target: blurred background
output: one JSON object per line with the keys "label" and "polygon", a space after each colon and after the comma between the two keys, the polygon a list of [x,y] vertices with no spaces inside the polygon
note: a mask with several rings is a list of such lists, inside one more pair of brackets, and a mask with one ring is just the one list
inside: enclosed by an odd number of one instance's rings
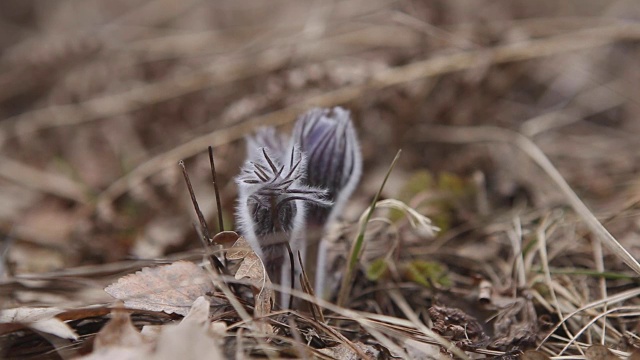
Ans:
{"label": "blurred background", "polygon": [[[578,194],[603,216],[628,208],[627,202],[640,194],[637,182],[640,152],[640,3],[636,1],[582,0],[569,1],[369,0],[319,1],[279,0],[262,1],[138,0],[2,0],[0,6],[0,230],[7,273],[41,272],[132,258],[150,259],[201,246],[193,229],[194,215],[177,160],[184,159],[199,201],[214,231],[218,229],[206,147],[214,145],[226,229],[232,229],[236,190],[233,180],[245,156],[243,137],[263,125],[277,125],[287,132],[296,116],[312,106],[343,106],[351,110],[362,144],[366,172],[345,217],[355,219],[371,199],[398,148],[404,151],[385,193],[387,197],[400,196],[405,182],[427,173],[425,183],[449,173],[449,181],[471,182],[485,194],[484,214],[525,204],[541,210],[560,203],[556,188],[526,156],[508,144],[447,144],[433,138],[432,126],[496,126],[526,134],[546,153]],[[632,220],[610,224],[611,231],[632,248],[640,224]],[[463,207],[438,224],[453,227],[475,217]]]}

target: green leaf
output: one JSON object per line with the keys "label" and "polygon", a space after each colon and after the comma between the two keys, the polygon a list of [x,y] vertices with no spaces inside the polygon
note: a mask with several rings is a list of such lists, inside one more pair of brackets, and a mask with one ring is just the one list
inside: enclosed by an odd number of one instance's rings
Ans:
{"label": "green leaf", "polygon": [[447,275],[448,270],[441,263],[428,261],[416,260],[407,264],[405,270],[405,275],[407,279],[426,287],[431,287],[431,283],[447,287],[451,285],[451,282]]}
{"label": "green leaf", "polygon": [[381,185],[372,202],[364,218],[360,222],[358,235],[352,244],[348,258],[348,262],[341,283],[338,295],[337,304],[341,306],[346,303],[346,299],[350,290],[351,283],[356,266],[358,264],[364,245],[365,238],[364,235],[369,221],[375,209],[377,202],[388,179],[390,174],[398,160],[402,150],[398,150],[383,180]]}
{"label": "green leaf", "polygon": [[369,266],[366,272],[366,276],[368,280],[373,281],[377,281],[388,273],[388,266],[386,261],[384,258],[380,258],[373,261]]}

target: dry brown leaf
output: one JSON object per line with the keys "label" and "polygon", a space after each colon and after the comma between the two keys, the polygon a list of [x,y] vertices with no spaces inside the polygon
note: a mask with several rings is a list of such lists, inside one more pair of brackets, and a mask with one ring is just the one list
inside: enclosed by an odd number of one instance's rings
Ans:
{"label": "dry brown leaf", "polygon": [[261,260],[259,258],[254,252],[251,252],[245,256],[243,261],[235,275],[236,279],[248,278],[252,284],[254,289],[255,305],[255,317],[261,317],[267,315],[271,312],[271,299],[273,295],[273,291],[271,286],[271,282],[267,275]]}
{"label": "dry brown leaf", "polygon": [[112,311],[112,319],[100,330],[95,339],[93,353],[81,358],[82,360],[100,360],[119,359],[128,360],[148,358],[153,348],[153,343],[145,339],[132,324],[129,313],[122,308],[118,307]]}
{"label": "dry brown leaf", "polygon": [[236,232],[232,231],[221,231],[212,238],[211,241],[212,243],[217,244],[229,245],[234,243],[239,239],[239,235]]}
{"label": "dry brown leaf", "polygon": [[169,265],[150,268],[144,268],[134,274],[127,275],[121,278],[115,283],[105,288],[106,292],[115,298],[124,301],[125,306],[129,308],[180,314],[185,316],[194,302],[198,297],[214,292],[214,287],[205,270],[193,263],[185,261],[178,261]]}
{"label": "dry brown leaf", "polygon": [[195,360],[204,359],[220,359],[224,357],[221,347],[226,328],[225,324],[209,322],[209,312],[210,302],[203,297],[199,297],[194,303],[186,317],[178,325],[166,325],[153,327],[155,331],[147,332],[148,336],[141,334],[132,324],[128,313],[119,309],[114,310],[112,319],[97,335],[93,353],[83,358],[83,360],[140,359],[162,360],[167,359]]}
{"label": "dry brown leaf", "polygon": [[[244,238],[240,236],[232,248],[243,248],[247,247],[247,250],[230,251],[227,258],[231,260],[235,260],[244,259],[239,267],[235,275],[236,279],[248,278],[252,285],[255,300],[254,313],[254,317],[263,317],[271,313],[273,293],[272,285],[267,275],[262,262],[258,256],[253,252]],[[264,324],[263,330],[268,333],[272,333],[272,329],[269,324]]]}
{"label": "dry brown leaf", "polygon": [[210,302],[203,297],[199,297],[194,303],[187,316],[183,319],[181,323],[175,326],[165,326],[162,330],[157,340],[157,345],[153,359],[179,359],[183,360],[210,359],[221,359],[225,358],[221,348],[224,334],[224,329],[220,329],[220,323],[211,323],[209,320],[209,312]]}
{"label": "dry brown leaf", "polygon": [[112,318],[99,332],[96,336],[94,343],[94,352],[106,351],[111,348],[116,348],[120,347],[129,348],[136,348],[147,345],[144,338],[131,322],[129,313],[123,307],[116,307],[112,312]]}
{"label": "dry brown leaf", "polygon": [[247,241],[243,237],[239,237],[235,242],[232,247],[227,253],[227,259],[232,260],[240,260],[245,258],[248,254],[252,252],[251,248]]}
{"label": "dry brown leaf", "polygon": [[616,360],[621,359],[613,354],[606,346],[600,345],[592,345],[585,351],[585,356],[587,360]]}
{"label": "dry brown leaf", "polygon": [[239,280],[245,277],[249,279],[259,288],[263,287],[266,276],[266,272],[263,265],[261,260],[255,253],[251,252],[246,256],[235,274],[235,278]]}
{"label": "dry brown leaf", "polygon": [[20,323],[35,330],[57,336],[61,338],[77,340],[78,336],[73,329],[64,322],[54,316],[64,311],[56,308],[24,308],[7,309],[0,311],[0,323]]}

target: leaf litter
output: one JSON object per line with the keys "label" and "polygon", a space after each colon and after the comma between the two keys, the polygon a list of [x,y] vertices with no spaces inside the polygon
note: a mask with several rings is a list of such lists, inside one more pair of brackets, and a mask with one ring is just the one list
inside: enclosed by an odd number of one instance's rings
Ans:
{"label": "leaf litter", "polygon": [[199,297],[193,303],[188,313],[179,323],[157,326],[154,331],[144,327],[141,332],[132,324],[129,313],[125,308],[115,308],[112,312],[112,318],[97,334],[94,341],[94,349],[91,354],[80,358],[83,359],[97,360],[110,359],[179,359],[192,360],[210,358],[219,359],[224,357],[222,347],[226,329],[226,324],[209,321],[209,309],[210,303],[203,297]]}
{"label": "leaf litter", "polygon": [[[439,329],[444,339],[467,347],[469,356],[499,359],[638,358],[638,280],[621,260],[637,270],[638,248],[638,108],[631,94],[637,94],[637,3],[566,2],[561,6],[520,1],[504,4],[445,2],[368,2],[364,8],[351,1],[318,7],[300,3],[258,5],[248,13],[241,3],[225,2],[232,28],[221,18],[211,22],[212,5],[162,1],[144,5],[110,4],[108,13],[63,2],[56,5],[22,2],[18,10],[2,12],[3,86],[0,90],[2,163],[0,175],[15,185],[0,193],[3,233],[11,235],[2,252],[3,321],[0,325],[0,356],[70,358],[86,354],[98,329],[107,332],[105,298],[86,298],[81,288],[102,292],[106,285],[128,310],[113,310],[113,325],[140,345],[134,351],[124,339],[94,340],[94,353],[120,347],[122,356],[152,357],[153,343],[176,358],[196,348],[226,357],[314,356],[324,358],[449,358],[448,348],[424,334]],[[160,219],[178,219],[187,213],[172,165],[181,158],[196,165],[196,189],[205,187],[204,163],[197,155],[210,143],[223,160],[218,165],[224,208],[216,215],[228,221],[235,194],[229,184],[241,161],[241,145],[234,143],[261,125],[284,125],[309,107],[338,105],[353,109],[362,146],[366,179],[343,214],[330,267],[334,281],[339,284],[358,216],[380,184],[376,171],[401,146],[405,153],[394,188],[391,179],[382,198],[399,200],[441,229],[433,240],[414,227],[421,219],[404,210],[379,215],[368,227],[364,256],[357,262],[342,309],[320,301],[312,305],[317,316],[273,307],[270,281],[247,245],[243,254],[227,249],[238,237],[213,238],[227,253],[229,272],[217,274],[189,261],[201,261],[202,252],[183,251],[197,243],[188,221],[171,223],[178,228],[160,243],[145,241],[140,229],[153,229]],[[206,326],[194,325],[188,339],[170,330],[201,295],[210,300],[206,321],[229,328],[210,337]],[[106,26],[88,36],[62,36],[60,29],[86,31],[82,13]],[[133,254],[158,258],[123,265],[111,263]],[[436,305],[443,309],[437,328],[428,311]],[[411,312],[401,312],[391,294],[399,293]],[[145,25],[121,30],[122,13],[128,25],[144,19]],[[396,193],[406,178],[409,192]],[[270,331],[251,325],[269,323]],[[64,219],[60,230],[51,219]],[[597,245],[602,238],[613,250]],[[167,338],[156,340],[166,326]],[[253,17],[266,9],[271,16]],[[57,240],[41,230],[51,229]],[[93,210],[94,194],[100,210]]]}
{"label": "leaf litter", "polygon": [[196,299],[207,294],[212,294],[215,289],[206,271],[194,263],[185,261],[178,261],[171,264],[149,268],[144,268],[134,274],[127,275],[121,278],[115,283],[106,287],[105,291],[115,298],[123,301],[127,308],[179,314],[185,317]]}

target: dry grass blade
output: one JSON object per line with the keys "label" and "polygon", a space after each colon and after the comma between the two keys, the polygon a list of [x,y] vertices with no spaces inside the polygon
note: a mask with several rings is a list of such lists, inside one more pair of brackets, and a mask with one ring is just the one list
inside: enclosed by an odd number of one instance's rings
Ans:
{"label": "dry grass blade", "polygon": [[[617,308],[608,310],[606,309],[601,313],[596,316],[588,322],[572,337],[558,354],[558,356],[563,355],[576,340],[579,337],[591,326],[599,320],[602,319],[606,319],[607,315],[610,314],[623,311],[632,311],[635,313],[631,314],[637,316],[639,308],[636,306],[625,306]],[[606,304],[603,305],[606,306]]]}
{"label": "dry grass blade", "polygon": [[595,216],[577,195],[544,153],[533,141],[519,133],[507,129],[495,127],[465,127],[431,126],[426,131],[429,141],[460,143],[485,142],[505,142],[516,146],[530,157],[536,164],[542,168],[558,187],[574,210],[585,222],[590,229],[604,245],[640,276],[640,264],[609,232],[598,220]]}
{"label": "dry grass blade", "polygon": [[[250,56],[251,64],[234,62],[230,69],[219,70],[221,61],[203,70],[134,89],[124,93],[90,100],[80,105],[64,105],[22,114],[3,122],[2,130],[6,132],[10,127],[19,125],[21,133],[30,132],[57,126],[66,126],[118,115],[136,110],[148,105],[180,96],[222,83],[238,80],[252,75],[276,69],[284,63],[286,56],[275,56],[267,52],[257,58]],[[379,74],[365,89],[386,87],[440,74],[472,68],[487,58],[494,64],[538,58],[560,53],[589,49],[623,40],[631,40],[640,38],[640,26],[630,23],[622,23],[569,33],[549,38],[469,52],[465,51],[417,62]],[[334,98],[331,104],[351,100],[361,94],[364,89],[346,88],[344,93],[339,91],[340,99],[333,95],[327,95]]]}
{"label": "dry grass blade", "polygon": [[635,288],[609,297],[605,299],[601,299],[588,304],[583,306],[567,315],[564,320],[557,324],[550,330],[548,334],[540,343],[538,349],[553,335],[556,330],[560,327],[570,318],[577,314],[586,310],[594,308],[608,304],[612,304],[640,296],[640,288]]}
{"label": "dry grass blade", "polygon": [[120,93],[92,99],[80,104],[61,105],[32,111],[9,118],[2,122],[0,130],[5,136],[13,135],[12,128],[18,135],[22,135],[54,127],[75,125],[128,113],[151,105],[195,92],[218,85],[240,80],[258,74],[275,70],[284,64],[288,57],[285,53],[276,54],[267,51],[255,58],[240,59],[236,58],[231,61],[217,61],[201,70],[186,74],[175,76],[166,80],[145,85]]}
{"label": "dry grass blade", "polygon": [[[372,321],[367,318],[369,314],[366,314],[339,306],[317,297],[312,297],[311,295],[295,289],[285,288],[276,284],[272,284],[275,291],[289,291],[296,297],[303,300],[317,304],[317,305],[351,320],[357,323],[361,326],[374,338],[391,351],[404,358],[408,358],[406,351],[399,346],[386,335],[371,324]],[[337,331],[332,329],[331,333],[340,338],[347,339]],[[331,329],[328,325],[317,322],[315,325],[328,329]],[[354,348],[354,351],[359,352],[356,348]]]}
{"label": "dry grass blade", "polygon": [[551,275],[549,269],[549,259],[548,259],[546,235],[547,220],[545,219],[540,225],[537,230],[538,247],[546,283],[549,289],[550,294],[557,314],[563,329],[573,340],[575,338],[573,334],[566,325],[565,318],[553,285]]}
{"label": "dry grass blade", "polygon": [[[303,261],[302,260],[300,252],[297,254],[300,265],[301,264],[301,268],[300,280],[301,286],[303,291],[311,296],[315,297],[315,294],[313,288],[310,283],[305,270]],[[312,303],[308,303],[310,307],[312,315],[316,321],[318,321],[321,323],[326,323],[322,310],[316,303],[310,302]]]}

